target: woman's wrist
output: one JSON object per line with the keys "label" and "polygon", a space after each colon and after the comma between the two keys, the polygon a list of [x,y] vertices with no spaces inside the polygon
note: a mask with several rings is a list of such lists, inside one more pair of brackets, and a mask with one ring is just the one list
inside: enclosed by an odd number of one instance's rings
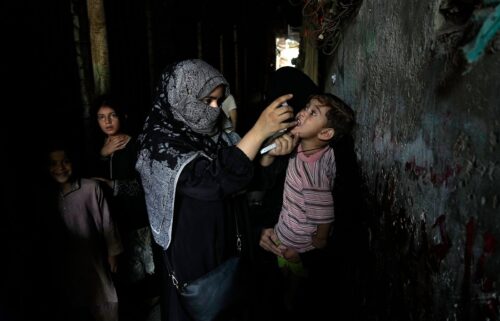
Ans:
{"label": "woman's wrist", "polygon": [[260,165],[264,167],[266,167],[272,164],[274,160],[275,156],[274,156],[267,154],[263,154],[260,160]]}
{"label": "woman's wrist", "polygon": [[264,134],[263,136],[263,131],[258,128],[254,126],[249,131],[251,138],[252,136],[259,146],[264,142],[267,137]]}

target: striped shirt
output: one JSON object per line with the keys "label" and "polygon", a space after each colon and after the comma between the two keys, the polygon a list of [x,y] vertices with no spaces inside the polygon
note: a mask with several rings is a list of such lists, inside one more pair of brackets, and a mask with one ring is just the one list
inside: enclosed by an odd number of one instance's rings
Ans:
{"label": "striped shirt", "polygon": [[287,170],[283,196],[283,203],[279,219],[274,229],[276,234],[283,245],[290,247],[301,253],[314,249],[312,242],[312,236],[316,232],[318,224],[332,223],[334,219],[333,197],[332,192],[336,170],[334,153],[332,148],[328,146],[309,156],[303,154],[300,144],[296,156],[290,158]]}

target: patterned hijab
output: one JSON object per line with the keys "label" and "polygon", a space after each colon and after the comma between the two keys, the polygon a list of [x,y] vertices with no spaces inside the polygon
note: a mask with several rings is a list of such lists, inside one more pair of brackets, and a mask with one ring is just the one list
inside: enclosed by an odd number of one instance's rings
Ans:
{"label": "patterned hijab", "polygon": [[152,109],[143,126],[143,131],[139,137],[139,153],[136,168],[140,174],[146,198],[146,202],[149,220],[155,241],[166,250],[169,246],[171,238],[176,187],[179,176],[185,166],[195,158],[200,156],[214,159],[219,149],[235,144],[240,138],[234,133],[226,133],[219,128],[221,107],[213,108],[204,103],[202,99],[208,96],[216,87],[222,85],[226,88],[225,95],[229,94],[228,84],[220,72],[202,60],[186,60],[171,65],[165,70],[157,87]]}

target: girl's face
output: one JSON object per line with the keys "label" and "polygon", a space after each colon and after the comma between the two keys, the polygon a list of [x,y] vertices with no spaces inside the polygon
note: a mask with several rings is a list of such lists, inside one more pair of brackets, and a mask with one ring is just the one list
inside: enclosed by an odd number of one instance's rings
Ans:
{"label": "girl's face", "polygon": [[65,151],[54,151],[49,154],[49,174],[54,180],[60,184],[68,183],[70,179],[73,172],[72,162],[67,158]]}
{"label": "girl's face", "polygon": [[99,125],[101,129],[106,135],[111,136],[118,134],[120,130],[120,120],[117,114],[114,109],[108,106],[101,106],[97,112],[97,120]]}
{"label": "girl's face", "polygon": [[326,127],[327,123],[327,119],[326,114],[330,108],[328,106],[322,105],[319,101],[315,99],[311,99],[304,109],[303,109],[297,114],[296,119],[298,123],[291,131],[294,135],[299,135],[300,139],[316,137],[322,129]]}

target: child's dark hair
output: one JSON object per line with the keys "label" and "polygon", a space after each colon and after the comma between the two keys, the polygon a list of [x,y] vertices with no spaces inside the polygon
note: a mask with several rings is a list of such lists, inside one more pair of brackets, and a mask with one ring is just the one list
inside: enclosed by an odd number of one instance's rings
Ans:
{"label": "child's dark hair", "polygon": [[127,115],[127,110],[124,102],[117,97],[110,93],[105,94],[101,95],[94,99],[91,110],[91,117],[96,120],[97,114],[100,108],[104,106],[107,106],[113,109],[118,116],[120,120],[120,125],[121,127],[125,126],[125,123]]}
{"label": "child's dark hair", "polygon": [[327,122],[327,128],[333,128],[335,132],[332,142],[337,141],[344,136],[351,134],[355,124],[355,116],[354,112],[349,105],[346,104],[343,100],[333,94],[327,93],[310,96],[310,99],[315,99],[319,101],[322,105],[330,107],[326,114]]}
{"label": "child's dark hair", "polygon": [[91,126],[90,124],[92,139],[93,140],[92,145],[100,148],[104,137],[106,136],[102,131],[99,125],[97,117],[98,112],[101,107],[106,106],[112,108],[117,115],[120,122],[120,132],[127,133],[129,130],[127,122],[128,111],[124,102],[115,95],[111,93],[106,93],[101,95],[94,99],[90,111]]}

